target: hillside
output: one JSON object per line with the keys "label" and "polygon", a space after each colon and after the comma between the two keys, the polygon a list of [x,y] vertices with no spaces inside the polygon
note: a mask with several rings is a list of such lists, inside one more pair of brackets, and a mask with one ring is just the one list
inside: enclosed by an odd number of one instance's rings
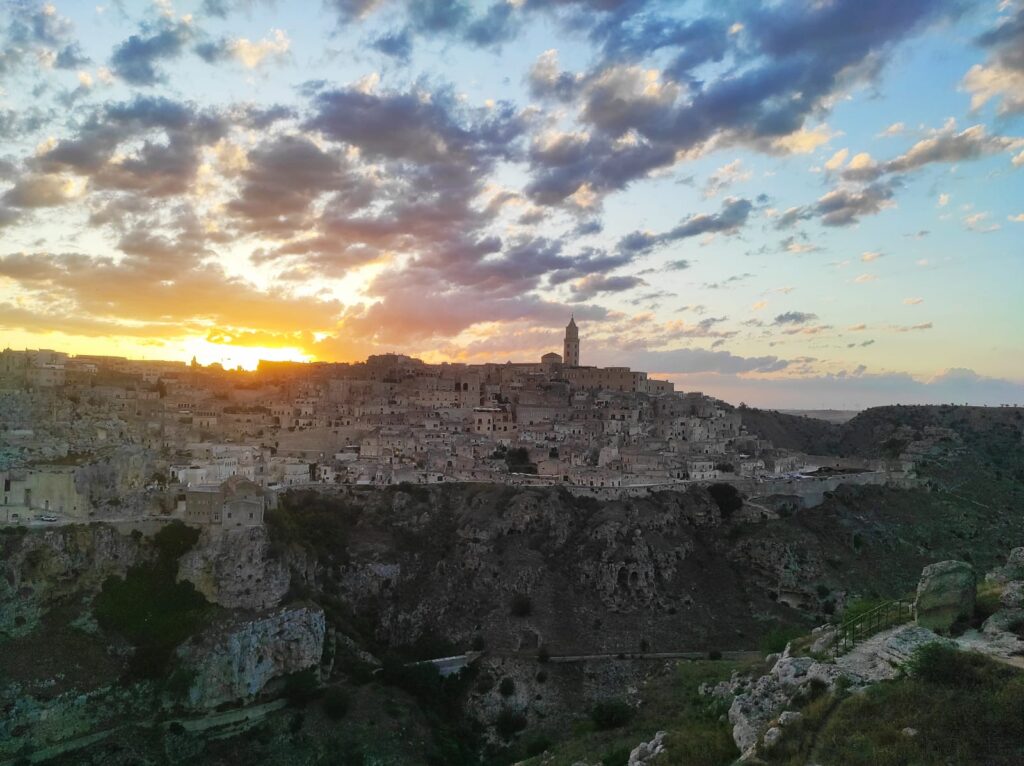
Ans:
{"label": "hillside", "polygon": [[[772,515],[699,487],[610,502],[578,497],[563,489],[481,485],[397,486],[381,490],[339,489],[337,493],[290,492],[261,528],[216,537],[168,527],[155,538],[98,524],[31,530],[8,528],[0,540],[0,700],[8,711],[0,721],[1,758],[107,732],[64,757],[64,763],[296,763],[328,763],[331,752],[351,753],[351,763],[440,764],[503,763],[564,737],[593,707],[643,688],[682,707],[673,740],[705,736],[712,752],[727,753],[716,733],[690,720],[715,721],[714,715],[692,701],[692,677],[676,682],[661,653],[770,652],[857,601],[911,593],[923,565],[960,558],[985,571],[1024,541],[1024,448],[1017,411],[879,407],[838,428],[774,413],[754,414],[806,446],[833,437],[865,454],[882,454],[898,439],[917,450],[918,487],[842,486],[815,508]],[[445,682],[430,668],[405,663],[459,654],[476,651],[465,674]],[[594,732],[594,740],[618,752],[657,721],[644,712],[618,734]],[[692,672],[728,675],[746,653]],[[185,736],[186,727],[211,726],[211,736]]]}

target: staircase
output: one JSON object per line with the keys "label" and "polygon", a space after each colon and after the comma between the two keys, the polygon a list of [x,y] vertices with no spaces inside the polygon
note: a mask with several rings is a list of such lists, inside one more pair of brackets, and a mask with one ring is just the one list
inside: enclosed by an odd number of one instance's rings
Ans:
{"label": "staircase", "polygon": [[875,635],[883,630],[912,621],[914,617],[914,605],[911,601],[896,600],[886,602],[867,612],[844,622],[839,626],[833,650],[836,657],[849,651],[858,643]]}

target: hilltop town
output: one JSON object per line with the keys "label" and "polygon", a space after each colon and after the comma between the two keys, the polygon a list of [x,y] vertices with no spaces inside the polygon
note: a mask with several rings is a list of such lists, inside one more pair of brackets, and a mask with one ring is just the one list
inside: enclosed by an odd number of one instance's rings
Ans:
{"label": "hilltop town", "polygon": [[767,482],[844,474],[847,480],[876,483],[906,475],[910,462],[814,455],[779,448],[745,427],[741,410],[699,392],[676,392],[672,383],[626,368],[582,365],[580,332],[572,319],[565,331],[563,354],[546,353],[536,362],[430,364],[398,353],[372,356],[362,363],[261,363],[257,372],[229,371],[219,366],[8,349],[0,353],[0,472],[4,485],[2,520],[10,523],[169,515],[196,523],[260,524],[264,504],[252,498],[264,497],[272,504],[278,492],[287,488],[476,482],[562,486],[603,497],[697,482],[728,482],[754,495],[771,495]]}

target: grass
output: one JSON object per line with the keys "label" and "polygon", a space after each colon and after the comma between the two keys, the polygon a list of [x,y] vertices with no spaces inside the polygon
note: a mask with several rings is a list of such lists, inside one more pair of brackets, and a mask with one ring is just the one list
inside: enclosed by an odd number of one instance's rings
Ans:
{"label": "grass", "polygon": [[[804,720],[788,728],[781,742],[765,756],[770,764],[793,766],[810,762],[839,763],[849,766],[944,766],[951,763],[1008,766],[1024,763],[1024,673],[979,655],[936,644],[923,647],[908,666],[906,677],[874,685],[861,694],[834,693],[812,701],[804,710]],[[917,735],[904,734],[904,729],[914,729]]]}
{"label": "grass", "polygon": [[750,663],[704,660],[692,662],[680,662],[673,673],[651,681],[641,690],[641,703],[632,719],[612,729],[601,730],[589,717],[576,722],[570,737],[549,745],[543,758],[531,758],[524,762],[530,766],[569,766],[578,762],[608,766],[625,766],[631,750],[643,741],[649,741],[658,730],[666,730],[666,752],[654,762],[659,766],[725,766],[732,763],[739,754],[732,740],[729,724],[723,718],[729,704],[698,694],[701,683],[715,683],[728,679],[733,671],[750,669]]}
{"label": "grass", "polygon": [[979,582],[977,589],[975,607],[975,616],[979,621],[983,621],[1001,609],[1000,598],[1004,588],[1003,584],[996,582]]}

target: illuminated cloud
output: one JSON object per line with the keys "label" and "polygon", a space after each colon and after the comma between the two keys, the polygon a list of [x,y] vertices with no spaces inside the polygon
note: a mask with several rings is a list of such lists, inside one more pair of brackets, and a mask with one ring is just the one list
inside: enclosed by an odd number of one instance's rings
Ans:
{"label": "illuminated cloud", "polygon": [[[927,276],[928,305],[949,305],[966,236],[981,255],[1011,251],[1024,147],[1006,117],[1016,109],[1017,8],[1004,9],[975,47],[952,45],[953,79],[920,59],[940,29],[965,30],[963,4],[952,0],[859,0],[689,5],[639,0],[480,1],[340,0],[291,6],[247,0],[203,0],[190,4],[133,4],[69,20],[43,3],[18,0],[0,25],[0,229],[0,326],[19,343],[48,344],[46,329],[66,333],[88,351],[94,339],[189,343],[207,353],[279,348],[289,357],[350,358],[395,349],[439,359],[531,358],[558,345],[558,331],[574,311],[596,359],[690,375],[816,375],[819,363],[867,379],[856,357],[806,362],[833,353],[853,357],[870,344],[872,364],[925,364],[898,344],[931,324],[901,325],[902,297],[924,290],[912,276]],[[855,263],[874,263],[883,251],[885,282],[870,327],[847,351],[866,294],[852,287]],[[922,76],[934,77],[934,110],[960,119],[929,131],[907,90]],[[972,268],[1001,301],[1012,280],[992,278],[991,265],[1002,261],[970,252]],[[889,127],[858,107],[878,93],[894,106]],[[979,305],[959,319],[974,337],[988,331]],[[796,286],[816,313],[791,311],[781,298]],[[952,208],[951,201],[977,200],[986,210]],[[764,355],[764,346],[786,348],[785,358]],[[909,75],[891,78],[894,58]],[[913,262],[930,270],[905,273]]]}

